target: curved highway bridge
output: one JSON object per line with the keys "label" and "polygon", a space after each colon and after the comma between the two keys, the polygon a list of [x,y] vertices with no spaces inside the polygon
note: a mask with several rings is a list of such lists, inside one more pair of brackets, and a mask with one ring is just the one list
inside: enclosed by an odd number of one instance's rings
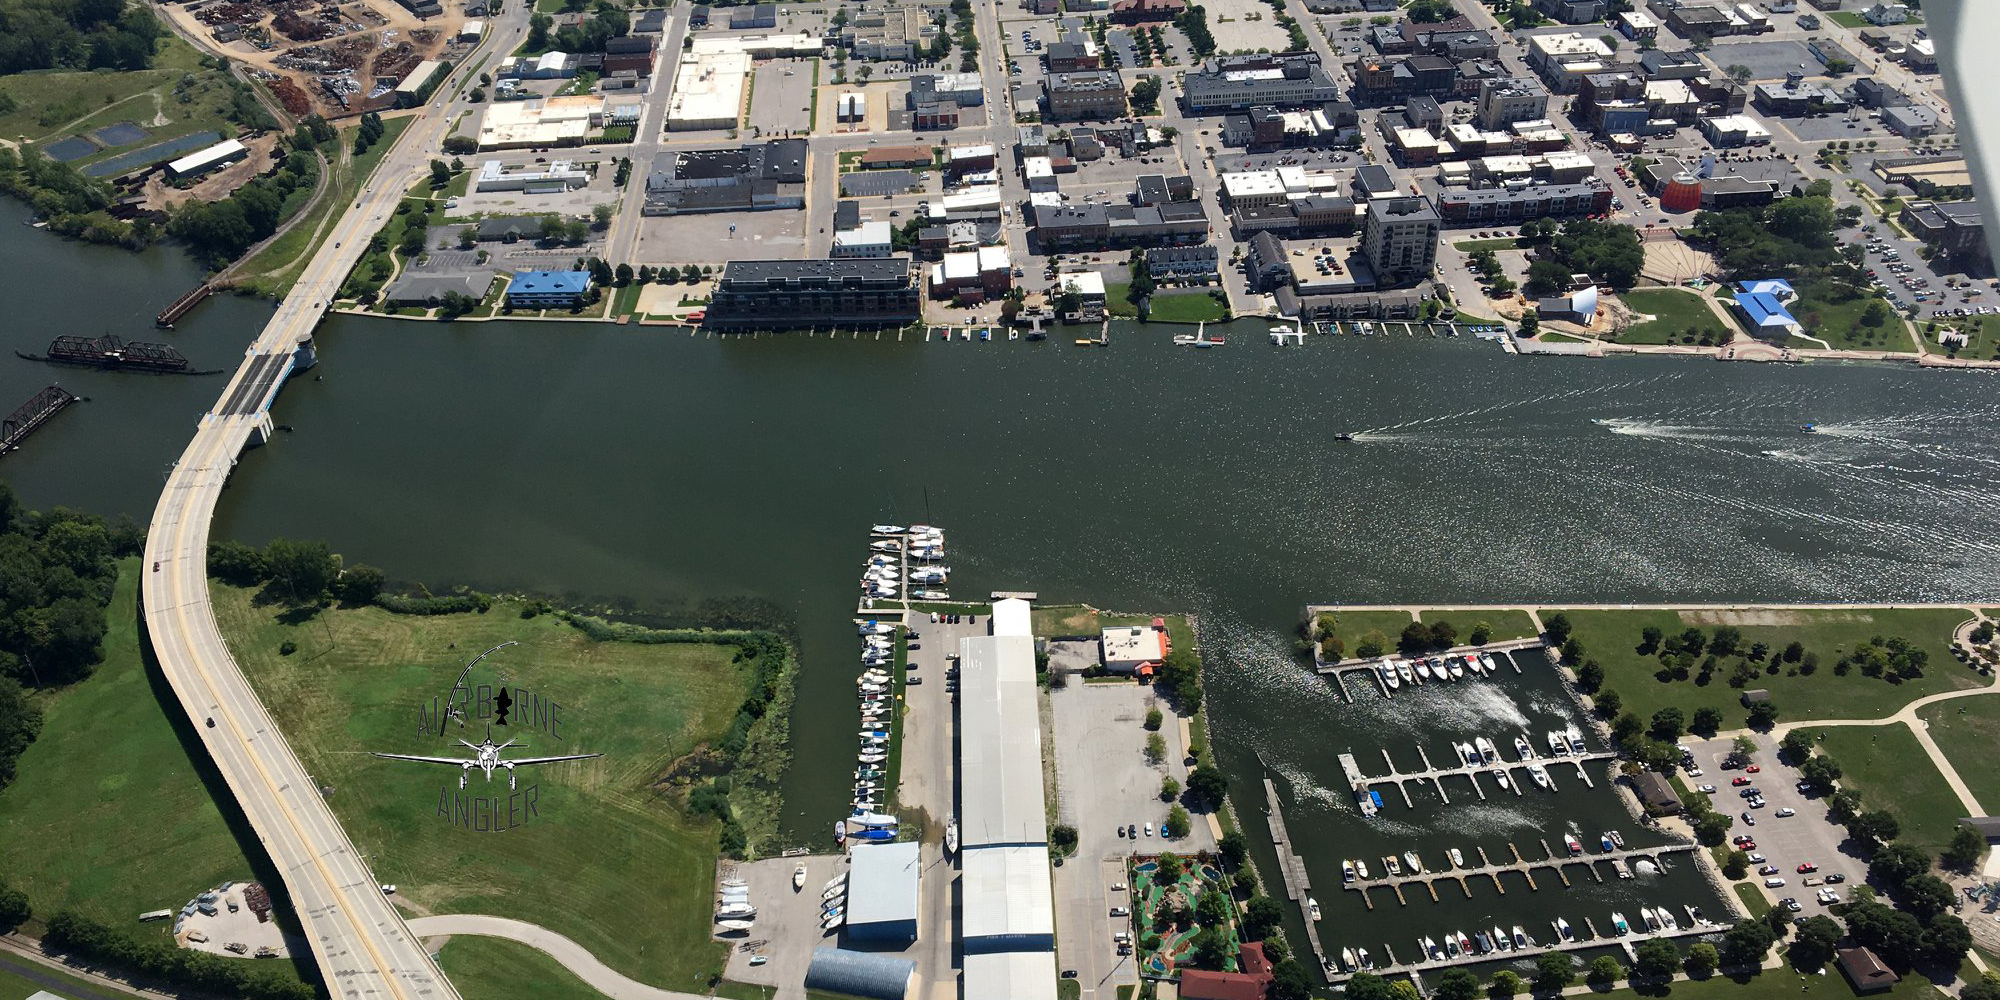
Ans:
{"label": "curved highway bridge", "polygon": [[[149,525],[142,595],[148,632],[161,669],[285,882],[331,996],[361,1000],[457,1000],[458,995],[387,898],[242,673],[219,632],[207,590],[206,551],[214,508],[239,453],[272,433],[268,409],[286,377],[313,363],[312,330],[372,236],[387,222],[412,179],[440,143],[458,109],[446,95],[418,115],[396,146],[385,156],[355,207],[345,213],[255,341],[214,407],[201,417],[195,436],[173,468]],[[491,32],[482,52],[512,48],[525,26],[525,6]],[[478,65],[476,52],[464,65]]]}

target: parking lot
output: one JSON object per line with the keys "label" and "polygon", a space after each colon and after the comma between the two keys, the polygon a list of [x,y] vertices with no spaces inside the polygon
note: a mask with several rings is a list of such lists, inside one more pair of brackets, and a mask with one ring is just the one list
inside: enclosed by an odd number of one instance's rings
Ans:
{"label": "parking lot", "polygon": [[766,211],[726,212],[644,217],[641,223],[635,258],[651,263],[700,263],[726,259],[771,258],[787,259],[804,257],[806,244],[802,230],[805,217],[804,211],[779,209]]}
{"label": "parking lot", "polygon": [[[1128,917],[1111,915],[1112,907],[1129,908],[1130,894],[1110,888],[1125,879],[1123,860],[1129,853],[1194,852],[1215,849],[1214,837],[1202,815],[1194,816],[1190,836],[1170,842],[1160,834],[1170,805],[1159,798],[1162,779],[1169,775],[1184,784],[1186,750],[1174,715],[1149,687],[1127,682],[1088,683],[1074,676],[1065,687],[1051,690],[1059,822],[1077,829],[1078,847],[1072,859],[1055,872],[1059,962],[1063,969],[1074,969],[1086,993],[1095,990],[1110,992],[1116,984],[1138,982],[1132,956],[1119,956],[1112,934],[1131,928]],[[1166,714],[1161,730],[1167,753],[1158,765],[1144,758],[1148,732],[1143,725],[1148,709],[1157,706]],[[1137,838],[1123,837],[1124,828],[1138,826]]]}
{"label": "parking lot", "polygon": [[762,63],[755,69],[749,121],[764,136],[807,133],[812,130],[812,93],[816,59],[791,60],[787,59]]}
{"label": "parking lot", "polygon": [[1783,80],[1788,72],[1802,72],[1809,76],[1822,75],[1823,67],[1802,42],[1793,41],[1762,41],[1758,42],[1728,42],[1715,44],[1708,54],[1719,68],[1739,65],[1749,68],[1752,82]]}
{"label": "parking lot", "polygon": [[[1758,749],[1749,762],[1760,770],[1724,769],[1723,762],[1733,751],[1733,739],[1686,742],[1704,775],[1683,778],[1692,785],[1711,784],[1717,789],[1711,796],[1716,810],[1736,818],[1729,837],[1749,836],[1756,843],[1752,852],[1767,860],[1753,866],[1752,883],[1762,886],[1766,878],[1782,878],[1784,885],[1763,890],[1772,901],[1795,898],[1801,906],[1800,916],[1824,914],[1827,908],[1815,898],[1828,875],[1843,875],[1846,884],[1832,887],[1845,899],[1846,889],[1865,880],[1866,862],[1841,848],[1847,836],[1844,828],[1828,819],[1823,801],[1798,790],[1799,771],[1778,761],[1775,743],[1768,735],[1756,735]],[[1754,788],[1764,796],[1765,807],[1750,809],[1741,795],[1745,788]],[[1797,869],[1802,862],[1818,865],[1817,872],[1800,873]],[[1756,873],[1768,865],[1778,870],[1769,876]],[[1751,827],[1742,816],[1747,811],[1757,823]],[[1787,818],[1776,815],[1787,808],[1795,812]],[[1738,778],[1750,779],[1746,786],[1733,785]]]}

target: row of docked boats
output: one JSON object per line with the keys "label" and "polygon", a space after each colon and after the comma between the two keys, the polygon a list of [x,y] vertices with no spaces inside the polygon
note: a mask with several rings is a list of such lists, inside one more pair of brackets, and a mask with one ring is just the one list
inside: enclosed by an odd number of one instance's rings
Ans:
{"label": "row of docked boats", "polygon": [[727,933],[742,933],[752,929],[756,916],[756,908],[750,903],[748,883],[739,877],[732,876],[721,879],[718,887],[715,920],[718,930]]}
{"label": "row of docked boats", "polygon": [[[825,884],[822,890],[822,898],[821,927],[823,931],[831,931],[840,927],[845,921],[846,892],[848,876],[846,872],[841,872]],[[802,886],[804,880],[795,877],[796,884]]]}
{"label": "row of docked boats", "polygon": [[[1441,938],[1428,935],[1416,939],[1420,950],[1427,962],[1453,962],[1473,957],[1528,950],[1544,946],[1518,924],[1505,928],[1497,924],[1488,929],[1475,928],[1470,932],[1459,930],[1443,932]],[[1645,933],[1677,932],[1685,926],[1666,906],[1639,908]],[[1358,972],[1376,969],[1376,963],[1367,948],[1343,947],[1339,954],[1340,968],[1328,971]],[[1549,921],[1554,934],[1551,946],[1558,947],[1578,941],[1575,927],[1563,916]],[[1612,936],[1624,936],[1634,933],[1634,927],[1621,911],[1610,914]],[[1710,925],[1697,906],[1683,906],[1689,929]]]}
{"label": "row of docked boats", "polygon": [[873,525],[868,557],[860,582],[864,596],[871,599],[900,599],[907,588],[909,597],[925,600],[947,600],[950,594],[941,588],[949,580],[950,567],[938,563],[944,556],[944,542],[942,529],[926,525],[904,526],[889,524]]}
{"label": "row of docked boats", "polygon": [[1499,668],[1490,653],[1459,654],[1412,659],[1387,658],[1376,663],[1373,668],[1384,688],[1391,691],[1397,690],[1404,684],[1414,684],[1434,681],[1450,683],[1465,680],[1468,675],[1477,678],[1496,673]]}
{"label": "row of docked boats", "polygon": [[1474,741],[1454,743],[1454,751],[1465,766],[1475,768],[1491,765],[1490,774],[1502,789],[1510,789],[1514,785],[1509,770],[1510,766],[1523,766],[1536,786],[1545,790],[1554,790],[1553,781],[1545,767],[1538,761],[1525,735],[1516,736],[1515,744],[1518,760],[1512,765],[1502,760],[1496,745],[1484,736],[1476,737]]}
{"label": "row of docked boats", "polygon": [[879,812],[883,805],[896,704],[893,675],[898,625],[871,619],[859,622],[857,629],[863,645],[862,661],[863,670],[856,680],[860,703],[859,749],[854,777],[854,793],[850,805],[855,812]]}

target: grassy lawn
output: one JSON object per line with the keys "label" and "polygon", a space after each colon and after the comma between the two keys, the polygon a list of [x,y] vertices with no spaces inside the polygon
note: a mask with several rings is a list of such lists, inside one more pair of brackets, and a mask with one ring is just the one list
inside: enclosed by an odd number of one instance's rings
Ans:
{"label": "grassy lawn", "polygon": [[1475,253],[1482,250],[1500,251],[1517,249],[1522,246],[1521,242],[1514,238],[1494,238],[1490,239],[1478,239],[1456,242],[1452,244],[1453,248],[1459,251],[1467,253]]}
{"label": "grassy lawn", "polygon": [[1955,356],[1968,359],[2000,360],[2000,315],[1931,320],[1924,320],[1917,325],[1923,337],[1928,353],[1945,354],[1945,349],[1938,345],[1937,333],[1944,330],[1955,330],[1969,334],[1970,341],[1955,352]]}
{"label": "grassy lawn", "polygon": [[1636,323],[1618,332],[1616,341],[1628,344],[1657,344],[1696,343],[1702,339],[1699,332],[1691,340],[1684,335],[1691,328],[1714,335],[1712,342],[1721,342],[1730,332],[1697,293],[1675,289],[1662,288],[1629,291],[1621,297],[1635,312],[1652,315],[1654,319]]}
{"label": "grassy lawn", "polygon": [[[1461,642],[1469,642],[1468,637],[1475,623],[1484,622],[1488,625],[1492,641],[1531,637],[1539,634],[1527,612],[1518,610],[1469,612],[1423,612],[1419,618],[1427,625],[1441,620],[1449,622],[1458,628]],[[1402,625],[1398,623],[1396,632],[1400,632]],[[1388,633],[1393,638],[1396,633]]]}
{"label": "grassy lawn", "polygon": [[[1712,680],[1703,686],[1693,679],[1663,682],[1654,677],[1661,664],[1656,656],[1637,653],[1643,627],[1656,626],[1672,637],[1693,626],[1711,634],[1717,624],[1733,624],[1742,630],[1744,648],[1761,641],[1777,652],[1796,640],[1820,659],[1813,675],[1762,674],[1748,687],[1769,689],[1784,721],[1836,718],[1876,718],[1890,715],[1907,702],[1928,694],[1977,686],[1983,680],[1949,655],[1951,630],[1970,613],[1951,609],[1879,609],[1862,611],[1791,609],[1740,612],[1648,610],[1567,610],[1585,658],[1599,661],[1606,673],[1605,686],[1621,694],[1625,709],[1646,720],[1658,709],[1673,704],[1689,714],[1705,706],[1721,709],[1727,728],[1740,728],[1746,721],[1739,690],[1727,682],[1735,657],[1719,665]],[[1876,636],[1902,636],[1930,655],[1923,677],[1897,684],[1853,671],[1841,677],[1832,670],[1842,655]]]}
{"label": "grassy lawn", "polygon": [[[1788,306],[1788,311],[1802,324],[1807,334],[1830,343],[1834,349],[1851,349],[1914,352],[1915,348],[1904,328],[1900,316],[1891,311],[1890,319],[1873,328],[1862,323],[1863,313],[1874,296],[1859,293],[1845,298],[1840,286],[1823,282],[1798,287],[1799,299]],[[1806,346],[1815,346],[1807,342],[1800,342]]]}
{"label": "grassy lawn", "polygon": [[[126,72],[100,71],[66,71],[21,73],[0,78],[0,92],[16,101],[16,109],[0,116],[0,134],[10,139],[25,135],[30,141],[53,140],[128,120],[150,133],[143,140],[104,149],[71,163],[80,166],[122,151],[138,149],[207,128],[229,137],[236,129],[226,116],[233,94],[224,73],[200,66],[200,53],[176,36],[168,34],[160,40],[152,69]],[[174,93],[183,77],[191,74],[195,82],[181,91],[184,101]],[[164,126],[152,124],[160,114],[169,120]]]}
{"label": "grassy lawn", "polygon": [[1964,815],[1964,808],[1908,728],[1900,724],[1871,727],[1831,727],[1811,730],[1822,751],[1833,757],[1843,770],[1840,787],[1858,792],[1867,809],[1885,809],[1896,817],[1901,828],[1897,841],[1917,846],[1934,855],[1949,843],[1957,817]]}
{"label": "grassy lawn", "polygon": [[1227,319],[1228,311],[1226,306],[1204,291],[1190,291],[1170,294],[1156,293],[1150,298],[1149,321],[1183,323],[1216,322]]}
{"label": "grassy lawn", "polygon": [[614,317],[637,314],[640,293],[644,287],[635,281],[622,288],[614,288],[610,315]]}
{"label": "grassy lawn", "polygon": [[1136,319],[1138,315],[1137,305],[1129,298],[1130,282],[1120,282],[1114,283],[1106,282],[1106,311],[1112,317]]}
{"label": "grassy lawn", "polygon": [[39,991],[50,991],[66,998],[90,996],[138,998],[154,994],[141,994],[95,982],[89,982],[13,955],[0,955],[0,997],[23,998],[33,996]]}
{"label": "grassy lawn", "polygon": [[[1668,990],[1649,985],[1642,994],[1627,987],[1604,993],[1591,993],[1600,1000],[1636,1000],[1670,995],[1678,1000],[1839,1000],[1852,1000],[1857,996],[1839,970],[1830,968],[1826,975],[1803,975],[1787,965],[1744,979],[1716,975],[1703,980],[1673,982]],[[1934,1000],[1941,995],[1920,973],[1906,973],[1891,990],[1871,995],[1889,1000]]]}
{"label": "grassy lawn", "polygon": [[[218,619],[244,671],[311,773],[337,790],[330,801],[354,843],[369,855],[382,881],[398,883],[408,905],[425,912],[509,913],[524,899],[537,900],[535,921],[569,937],[627,976],[670,989],[697,990],[721,970],[725,945],[710,941],[708,912],[716,851],[716,825],[684,817],[665,789],[676,766],[697,767],[687,756],[722,737],[744,696],[746,680],[724,645],[595,642],[552,616],[521,618],[522,605],[503,601],[486,613],[404,617],[378,608],[328,609],[296,624],[247,590],[218,584],[211,587]],[[411,714],[420,701],[443,696],[473,653],[510,641],[518,643],[486,663],[512,684],[557,700],[568,741],[527,738],[539,752],[602,752],[603,758],[546,767],[522,780],[539,786],[538,817],[503,833],[474,833],[437,815],[441,796],[458,794],[452,775],[437,768],[380,760],[363,751],[437,753],[438,740],[413,731]],[[466,794],[493,796],[507,808],[505,780],[490,785],[475,774]],[[285,640],[298,644],[292,656],[280,655]]]}
{"label": "grassy lawn", "polygon": [[[1149,624],[1155,616],[1139,614],[1120,614],[1100,611],[1085,605],[1035,607],[1031,612],[1031,630],[1038,637],[1081,635],[1097,635],[1103,628]],[[1174,649],[1193,648],[1195,638],[1185,615],[1164,615],[1170,643]]]}
{"label": "grassy lawn", "polygon": [[498,938],[461,935],[455,936],[436,954],[441,968],[464,1000],[602,1000],[603,996],[545,953],[517,942]]}
{"label": "grassy lawn", "polygon": [[[359,156],[330,155],[336,187],[317,205],[312,213],[243,264],[240,285],[262,295],[277,297],[286,293],[331,229],[330,221],[348,208],[372,171],[413,119],[405,117],[384,119],[384,136]],[[338,141],[342,151],[351,150],[356,127],[342,130]]]}
{"label": "grassy lawn", "polygon": [[[1856,29],[1864,29],[1874,27],[1859,11],[1834,11],[1823,14],[1824,17],[1846,27]],[[1913,9],[1906,23],[1914,25],[1924,23],[1921,13]]]}
{"label": "grassy lawn", "polygon": [[1991,769],[1990,748],[2000,745],[2000,693],[1954,700],[1930,706],[1920,711],[1919,716],[1929,724],[1931,735],[1971,791],[1989,811],[2000,807],[2000,770]]}
{"label": "grassy lawn", "polygon": [[[1397,611],[1371,611],[1341,610],[1332,613],[1336,620],[1333,635],[1342,641],[1348,657],[1355,656],[1357,647],[1362,637],[1372,630],[1380,631],[1386,638],[1385,651],[1393,652],[1399,636],[1412,620],[1409,614]],[[1471,619],[1467,618],[1460,628],[1469,630]]]}
{"label": "grassy lawn", "polygon": [[1732,883],[1732,890],[1752,916],[1760,916],[1769,911],[1773,906],[1756,884],[1747,881]]}
{"label": "grassy lawn", "polygon": [[[44,729],[19,760],[19,778],[0,795],[0,869],[44,917],[66,906],[141,936],[165,935],[168,924],[151,924],[143,932],[134,920],[141,911],[179,907],[198,893],[225,880],[272,876],[261,853],[253,865],[227,819],[221,812],[204,781],[218,780],[172,693],[142,657],[136,607],[139,561],[123,560],[108,616],[104,661],[89,679],[43,698]],[[143,831],[132,827],[143,816]]]}

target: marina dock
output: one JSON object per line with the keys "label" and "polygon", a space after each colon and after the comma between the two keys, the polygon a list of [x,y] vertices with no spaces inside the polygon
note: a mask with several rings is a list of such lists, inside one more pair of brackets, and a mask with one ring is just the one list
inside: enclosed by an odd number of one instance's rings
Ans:
{"label": "marina dock", "polygon": [[1264,777],[1263,784],[1267,799],[1267,823],[1277,856],[1281,876],[1287,897],[1299,907],[1307,938],[1317,960],[1325,967],[1329,960],[1319,938],[1317,926],[1311,915],[1309,900],[1310,885],[1309,876],[1303,860],[1293,850],[1282,813],[1281,804],[1275,785],[1269,777]]}
{"label": "marina dock", "polygon": [[1631,878],[1628,861],[1638,859],[1657,860],[1665,855],[1696,850],[1695,844],[1679,844],[1648,848],[1620,849],[1601,853],[1557,856],[1546,841],[1541,841],[1544,857],[1540,860],[1525,860],[1516,844],[1507,845],[1512,860],[1493,862],[1483,848],[1476,848],[1481,864],[1434,871],[1345,883],[1344,890],[1360,892],[1369,909],[1375,908],[1371,890],[1386,889],[1392,890],[1401,904],[1408,905],[1409,899],[1405,887],[1418,886],[1435,902],[1442,902],[1435,886],[1440,882],[1456,882],[1467,899],[1472,894],[1467,880],[1480,877],[1491,878],[1497,891],[1503,896],[1506,892],[1499,876],[1510,873],[1522,874],[1532,892],[1540,890],[1532,872],[1538,869],[1552,869],[1566,888],[1572,884],[1565,867],[1584,866],[1597,883],[1605,882],[1603,874],[1596,865],[1608,861],[1619,878]]}
{"label": "marina dock", "polygon": [[[1386,749],[1381,752],[1389,772],[1378,777],[1362,774],[1351,752],[1339,754],[1339,761],[1356,794],[1357,805],[1364,816],[1373,817],[1378,811],[1369,792],[1374,785],[1394,784],[1408,807],[1415,808],[1407,787],[1408,782],[1430,782],[1445,805],[1451,803],[1449,795],[1442,782],[1445,777],[1465,776],[1482,802],[1489,798],[1478,778],[1502,770],[1509,775],[1506,789],[1519,796],[1526,794],[1524,786],[1533,785],[1526,766],[1538,762],[1546,771],[1557,765],[1568,764],[1575,767],[1577,778],[1587,787],[1595,787],[1585,765],[1595,762],[1616,759],[1617,753],[1605,751],[1559,756],[1532,756],[1512,761],[1503,759],[1475,764],[1457,763],[1443,767],[1433,766],[1426,750],[1420,745],[1416,750],[1426,766],[1421,770],[1405,772],[1397,770]],[[1549,792],[1557,789],[1556,777],[1551,772]]]}
{"label": "marina dock", "polygon": [[[1437,971],[1455,967],[1534,958],[1542,954],[1621,946],[1630,954],[1638,943],[1653,939],[1673,939],[1701,936],[1718,936],[1726,932],[1726,926],[1709,925],[1700,927],[1655,931],[1642,931],[1622,936],[1599,937],[1547,944],[1538,944],[1506,951],[1416,961],[1405,963],[1396,961],[1394,951],[1385,942],[1382,952],[1390,957],[1390,964],[1378,964],[1368,971],[1379,976],[1389,976],[1427,971]],[[1339,984],[1351,979],[1354,972],[1328,969],[1327,974],[1330,983]]]}

